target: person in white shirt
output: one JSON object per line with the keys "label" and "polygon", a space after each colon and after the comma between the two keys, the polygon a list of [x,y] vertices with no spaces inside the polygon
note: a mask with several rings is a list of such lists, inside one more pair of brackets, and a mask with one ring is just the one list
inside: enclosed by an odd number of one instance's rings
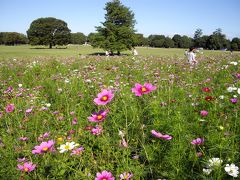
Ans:
{"label": "person in white shirt", "polygon": [[187,57],[188,61],[189,64],[192,65],[196,65],[198,63],[195,58],[196,56],[195,51],[194,53],[195,48],[192,47],[188,49],[190,50],[186,53],[185,53]]}
{"label": "person in white shirt", "polygon": [[134,47],[133,51],[133,55],[136,56],[138,55],[138,53],[136,49]]}

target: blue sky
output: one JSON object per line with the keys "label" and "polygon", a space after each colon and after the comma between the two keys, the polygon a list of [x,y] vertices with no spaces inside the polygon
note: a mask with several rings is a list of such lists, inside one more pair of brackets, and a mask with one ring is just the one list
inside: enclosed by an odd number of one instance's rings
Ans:
{"label": "blue sky", "polygon": [[[153,34],[161,34],[171,36],[178,34],[192,36],[197,28],[201,28],[204,34],[209,35],[218,28],[221,28],[228,38],[240,37],[240,0],[200,0],[196,1],[192,0],[122,0],[121,2],[132,10],[135,14],[135,18],[137,22],[135,28],[137,32],[142,33],[146,36]],[[0,32],[12,31],[19,32],[26,34],[31,22],[36,19],[42,17],[53,17],[64,20],[68,25],[72,32],[82,32],[86,35],[95,31],[95,26],[101,25],[100,22],[103,22],[105,13],[104,9],[105,5],[108,0],[0,0]]]}

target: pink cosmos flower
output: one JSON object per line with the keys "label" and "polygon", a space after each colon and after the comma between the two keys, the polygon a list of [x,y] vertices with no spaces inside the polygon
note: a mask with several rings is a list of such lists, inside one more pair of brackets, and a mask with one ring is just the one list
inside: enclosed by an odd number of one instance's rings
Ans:
{"label": "pink cosmos flower", "polygon": [[237,73],[236,76],[239,80],[240,78],[240,73]]}
{"label": "pink cosmos flower", "polygon": [[100,105],[105,105],[109,103],[112,99],[114,97],[114,93],[113,95],[112,91],[109,91],[105,89],[103,90],[101,90],[103,91],[96,96],[98,97],[94,99],[95,104]]}
{"label": "pink cosmos flower", "polygon": [[120,139],[120,146],[126,148],[128,147],[128,143],[127,142],[123,137],[121,141]]}
{"label": "pink cosmos flower", "polygon": [[153,86],[153,85],[149,83],[145,83],[144,85],[138,84],[140,83],[135,83],[135,87],[133,89],[132,87],[132,92],[135,93],[135,96],[142,96],[143,94],[147,94],[156,89],[156,86]]}
{"label": "pink cosmos flower", "polygon": [[96,175],[95,180],[114,180],[115,179],[112,175],[112,173],[105,170],[100,173],[98,172]]}
{"label": "pink cosmos flower", "polygon": [[30,139],[27,137],[21,137],[17,139],[21,141],[26,141]]}
{"label": "pink cosmos flower", "polygon": [[32,112],[33,108],[30,108],[25,111],[27,114],[28,114]]}
{"label": "pink cosmos flower", "polygon": [[84,150],[84,148],[83,147],[79,147],[81,148],[73,149],[71,155],[81,155],[81,154]]}
{"label": "pink cosmos flower", "polygon": [[201,89],[203,90],[201,91],[206,92],[211,92],[211,89],[209,87],[205,87]]}
{"label": "pink cosmos flower", "polygon": [[27,173],[32,171],[36,168],[36,164],[34,164],[31,162],[26,162],[22,165],[18,164],[17,166],[19,170],[23,171],[21,172],[26,172]]}
{"label": "pink cosmos flower", "polygon": [[100,135],[102,133],[103,129],[101,126],[96,125],[96,126],[91,129],[91,133],[94,135]]}
{"label": "pink cosmos flower", "polygon": [[134,174],[130,173],[124,172],[123,174],[119,174],[121,175],[119,176],[121,180],[130,180],[133,175]]}
{"label": "pink cosmos flower", "polygon": [[208,115],[208,111],[204,110],[202,110],[201,112],[200,110],[200,114],[203,118],[204,117]]}
{"label": "pink cosmos flower", "polygon": [[5,93],[9,93],[13,92],[13,87],[11,86],[9,86],[6,91],[3,92]]}
{"label": "pink cosmos flower", "polygon": [[77,118],[75,116],[72,121],[72,125],[76,125],[77,123]]}
{"label": "pink cosmos flower", "polygon": [[47,141],[49,142],[43,142],[38,146],[33,147],[36,149],[32,150],[33,155],[34,154],[42,154],[48,152],[48,151],[53,152],[54,150],[54,146],[55,142],[52,140]]}
{"label": "pink cosmos flower", "polygon": [[200,145],[204,143],[204,138],[198,138],[193,140],[192,140],[191,144],[196,145]]}
{"label": "pink cosmos flower", "polygon": [[104,118],[105,120],[107,113],[110,111],[108,109],[104,111],[102,110],[97,113],[95,112],[90,116],[92,117],[88,117],[88,120],[92,122],[100,122],[104,121]]}
{"label": "pink cosmos flower", "polygon": [[151,131],[151,132],[153,136],[161,139],[167,140],[171,140],[172,138],[172,136],[168,135],[164,135],[159,132],[158,132],[154,130]]}
{"label": "pink cosmos flower", "polygon": [[41,135],[38,137],[38,141],[42,141],[50,136],[50,132],[45,132],[45,133]]}
{"label": "pink cosmos flower", "polygon": [[15,104],[8,104],[5,109],[7,113],[9,113],[13,112],[15,108],[14,105]]}

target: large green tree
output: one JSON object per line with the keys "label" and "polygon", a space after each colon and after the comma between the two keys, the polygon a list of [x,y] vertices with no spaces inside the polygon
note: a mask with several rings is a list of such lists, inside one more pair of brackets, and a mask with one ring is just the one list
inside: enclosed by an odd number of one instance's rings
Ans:
{"label": "large green tree", "polygon": [[231,49],[234,50],[240,50],[240,38],[235,37],[235,38],[232,39],[231,44]]}
{"label": "large green tree", "polygon": [[65,45],[69,43],[71,39],[70,30],[67,26],[67,23],[62,20],[51,17],[46,17],[48,18],[40,18],[35,20],[31,23],[30,27],[27,32],[28,40],[29,38],[29,43],[32,45],[49,45],[49,48],[52,48],[52,46],[57,45]]}
{"label": "large green tree", "polygon": [[97,33],[95,34],[94,39],[92,42],[92,46],[95,47],[99,47],[105,50],[111,51],[112,52],[117,51],[119,55],[121,53],[120,52],[124,50],[131,49],[134,45],[134,31],[135,33],[134,27],[136,20],[135,22],[134,14],[129,8],[125,6],[118,0],[113,0],[111,1],[106,3],[106,7],[105,8],[106,12],[105,17],[105,22],[102,23],[103,26],[100,26],[96,27],[96,29]]}
{"label": "large green tree", "polygon": [[215,30],[212,34],[212,35],[209,36],[207,43],[207,48],[209,49],[213,49],[217,50],[225,48],[229,48],[229,44],[230,45],[228,40],[226,39],[226,35],[221,32],[223,31],[219,28]]}

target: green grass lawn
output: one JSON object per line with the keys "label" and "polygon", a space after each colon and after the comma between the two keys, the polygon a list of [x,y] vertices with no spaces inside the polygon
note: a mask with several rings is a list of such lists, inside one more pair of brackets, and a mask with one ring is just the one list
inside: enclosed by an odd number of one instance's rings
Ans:
{"label": "green grass lawn", "polygon": [[[70,56],[77,57],[80,55],[91,55],[104,54],[104,50],[96,48],[97,49],[95,49],[90,46],[76,45],[66,46],[63,48],[56,48],[50,49],[40,46],[19,45],[21,46],[0,46],[0,59],[17,58],[24,58],[44,56],[44,57],[48,56],[61,57]],[[137,49],[139,53],[139,55],[144,56],[173,56],[184,57],[184,49],[168,48],[170,49],[162,48],[155,48],[141,47],[137,47]],[[215,54],[230,53],[230,52],[204,50],[203,53],[207,55]],[[131,51],[126,51],[122,53],[125,54],[131,55]],[[239,52],[234,52],[237,53]]]}

